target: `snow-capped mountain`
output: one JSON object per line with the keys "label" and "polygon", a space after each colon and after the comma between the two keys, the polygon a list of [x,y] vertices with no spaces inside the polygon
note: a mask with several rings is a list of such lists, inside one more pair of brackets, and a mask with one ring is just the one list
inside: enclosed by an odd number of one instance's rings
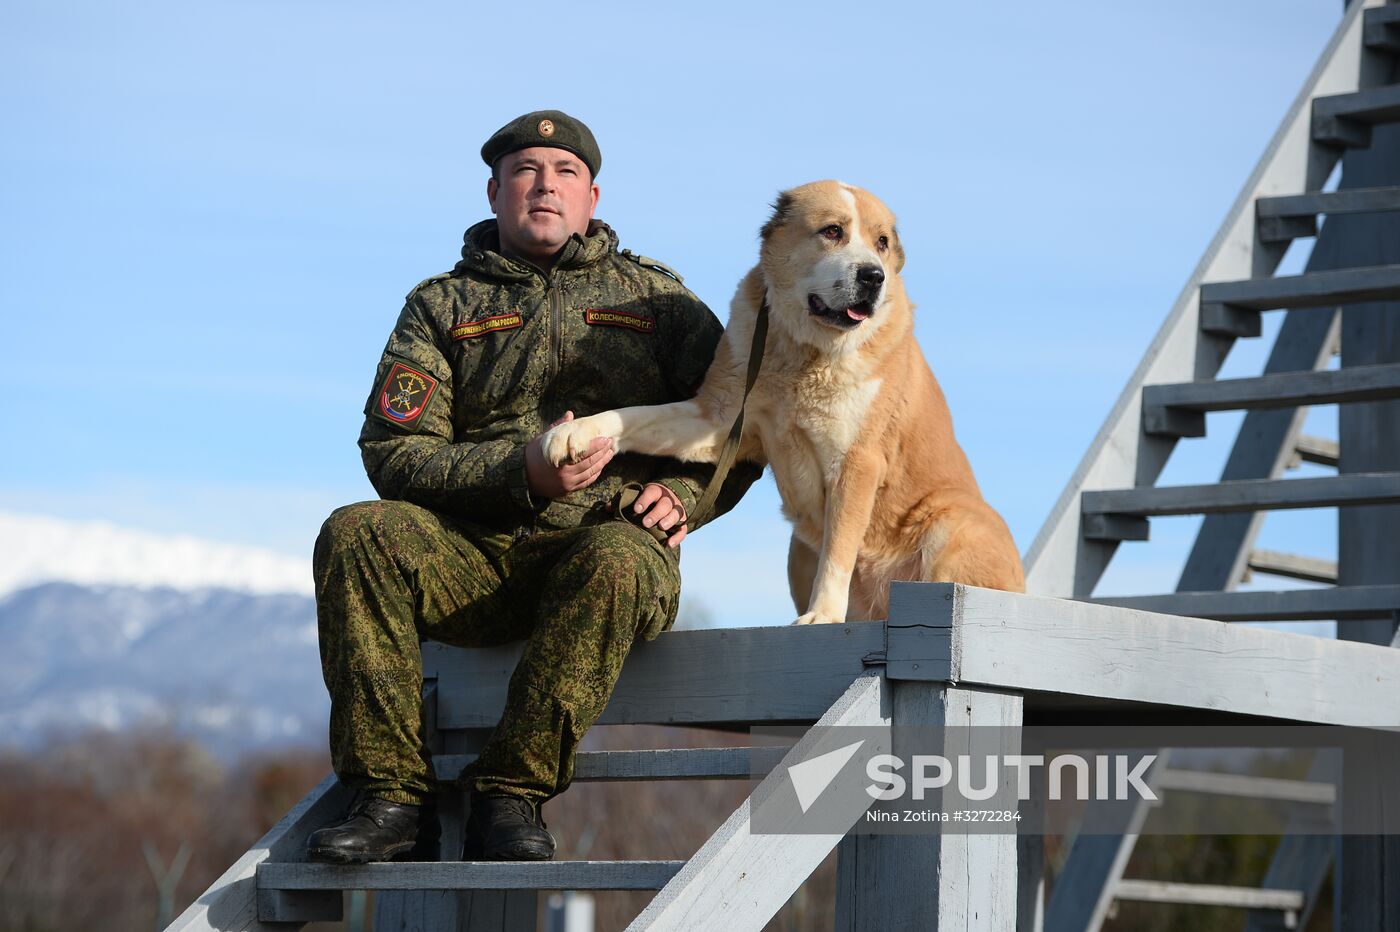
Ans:
{"label": "snow-capped mountain", "polygon": [[272,744],[324,742],[328,702],[321,678],[309,561],[194,538],[157,535],[100,524],[0,513],[0,700],[0,744],[33,745],[51,734],[98,728],[117,730],[139,725],[168,726],[226,754]]}
{"label": "snow-capped mountain", "polygon": [[144,587],[165,586],[180,589],[211,587],[254,593],[313,593],[309,555],[301,559],[266,550],[211,541],[184,535],[155,534],[95,521],[76,522],[49,517],[0,511],[0,596],[30,585],[52,581]]}

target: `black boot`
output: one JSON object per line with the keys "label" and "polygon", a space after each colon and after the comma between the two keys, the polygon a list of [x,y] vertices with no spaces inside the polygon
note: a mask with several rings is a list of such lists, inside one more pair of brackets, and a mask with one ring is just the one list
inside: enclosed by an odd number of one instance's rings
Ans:
{"label": "black boot", "polygon": [[463,860],[551,860],[554,854],[555,842],[542,819],[538,805],[525,798],[506,794],[484,795],[473,793],[471,799],[471,811],[466,830]]}
{"label": "black boot", "polygon": [[427,846],[436,842],[435,813],[420,810],[419,806],[398,803],[359,793],[344,820],[313,832],[308,838],[307,851],[309,860],[339,863],[360,863],[392,860],[417,848],[416,854],[429,855],[421,859],[435,859],[435,853],[426,851]]}

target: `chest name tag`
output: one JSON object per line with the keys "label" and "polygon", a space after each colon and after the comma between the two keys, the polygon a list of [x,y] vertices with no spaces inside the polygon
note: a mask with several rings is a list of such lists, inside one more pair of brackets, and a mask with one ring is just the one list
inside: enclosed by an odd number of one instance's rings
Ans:
{"label": "chest name tag", "polygon": [[493,332],[512,329],[523,326],[523,318],[519,312],[496,315],[472,321],[456,324],[450,329],[450,335],[453,341],[457,341],[480,336]]}
{"label": "chest name tag", "polygon": [[414,425],[422,415],[438,384],[437,379],[401,363],[395,363],[391,368],[379,393],[377,413],[390,422],[406,427]]}
{"label": "chest name tag", "polygon": [[626,312],[607,309],[586,309],[584,313],[585,322],[590,325],[603,325],[624,327],[643,333],[654,333],[656,323],[654,319]]}

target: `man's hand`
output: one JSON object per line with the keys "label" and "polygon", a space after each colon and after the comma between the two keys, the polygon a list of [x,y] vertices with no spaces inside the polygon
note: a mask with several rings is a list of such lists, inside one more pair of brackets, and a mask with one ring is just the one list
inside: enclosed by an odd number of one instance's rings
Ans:
{"label": "man's hand", "polygon": [[667,538],[667,547],[676,548],[686,536],[685,511],[680,501],[670,489],[663,485],[654,482],[646,485],[632,506],[636,514],[643,515],[642,524],[646,527],[658,526],[667,532],[678,525],[678,529]]}
{"label": "man's hand", "polygon": [[[548,499],[553,499],[589,486],[596,481],[604,468],[614,455],[612,440],[606,437],[596,438],[590,443],[585,455],[579,462],[555,467],[551,466],[544,454],[541,442],[543,432],[528,443],[525,455],[527,482],[532,495]],[[569,411],[550,427],[573,420],[573,412]]]}

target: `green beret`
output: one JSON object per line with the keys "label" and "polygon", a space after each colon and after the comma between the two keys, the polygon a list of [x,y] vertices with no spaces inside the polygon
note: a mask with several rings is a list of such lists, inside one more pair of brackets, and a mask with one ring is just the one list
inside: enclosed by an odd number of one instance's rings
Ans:
{"label": "green beret", "polygon": [[560,111],[554,110],[543,110],[525,114],[506,124],[488,139],[481,150],[483,160],[494,169],[496,161],[505,155],[528,147],[552,147],[564,149],[576,155],[586,164],[595,179],[601,169],[601,154],[593,134],[584,123]]}

